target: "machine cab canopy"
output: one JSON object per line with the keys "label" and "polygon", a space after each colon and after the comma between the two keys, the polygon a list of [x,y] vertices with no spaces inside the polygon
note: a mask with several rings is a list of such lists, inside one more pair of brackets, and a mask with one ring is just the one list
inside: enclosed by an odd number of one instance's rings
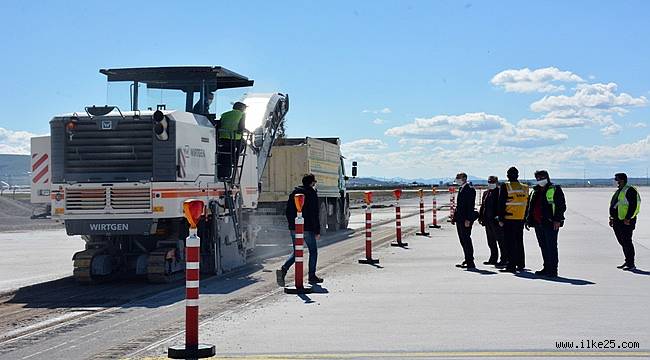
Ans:
{"label": "machine cab canopy", "polygon": [[106,75],[108,82],[132,82],[131,110],[138,110],[138,89],[140,84],[145,84],[147,89],[176,90],[185,92],[185,111],[192,112],[194,105],[194,93],[198,93],[201,101],[199,112],[207,115],[208,109],[207,94],[212,93],[218,90],[253,86],[254,81],[221,66],[175,66],[173,67],[154,67],[107,69],[100,69],[100,73]]}

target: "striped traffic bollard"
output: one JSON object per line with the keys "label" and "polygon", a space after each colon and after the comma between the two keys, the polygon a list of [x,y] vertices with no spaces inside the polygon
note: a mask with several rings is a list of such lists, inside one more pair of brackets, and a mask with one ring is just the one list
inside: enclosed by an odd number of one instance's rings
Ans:
{"label": "striped traffic bollard", "polygon": [[449,186],[450,200],[450,213],[448,221],[450,222],[453,221],[455,213],[456,208],[455,195],[455,187],[451,186],[450,188]]}
{"label": "striped traffic bollard", "polygon": [[393,194],[396,199],[395,213],[396,215],[396,242],[392,242],[390,246],[400,247],[404,247],[408,246],[408,243],[402,242],[401,219],[401,212],[399,200],[400,200],[402,191],[401,189],[397,189],[393,191]]}
{"label": "striped traffic bollard", "polygon": [[302,216],[302,209],[304,204],[305,198],[304,194],[294,194],[294,202],[296,206],[297,214],[295,221],[295,239],[294,243],[295,273],[295,279],[294,286],[290,287],[285,287],[284,291],[288,294],[307,294],[312,292],[312,288],[308,285],[304,285],[304,275],[303,271],[304,257],[304,219]]}
{"label": "striped traffic bollard", "polygon": [[424,204],[424,193],[422,189],[418,189],[419,200],[419,204],[420,214],[419,212],[420,220],[420,231],[415,235],[423,236],[427,236],[430,234],[429,233],[425,231],[425,225]]}
{"label": "striped traffic bollard", "polygon": [[433,187],[432,190],[432,224],[428,226],[430,227],[428,228],[441,228],[437,221],[437,191],[435,187]]}
{"label": "striped traffic bollard", "polygon": [[365,258],[359,259],[358,262],[362,264],[375,264],[379,263],[379,259],[372,259],[372,218],[371,214],[372,192],[368,191],[364,191],[364,200],[366,204],[365,209]]}
{"label": "striped traffic bollard", "polygon": [[168,347],[168,357],[175,359],[191,359],[206,358],[214,356],[216,352],[215,346],[207,344],[199,344],[199,303],[200,239],[197,235],[197,225],[203,214],[204,204],[201,200],[190,199],[185,201],[183,205],[184,213],[185,217],[190,225],[189,235],[186,239],[186,317],[185,346]]}

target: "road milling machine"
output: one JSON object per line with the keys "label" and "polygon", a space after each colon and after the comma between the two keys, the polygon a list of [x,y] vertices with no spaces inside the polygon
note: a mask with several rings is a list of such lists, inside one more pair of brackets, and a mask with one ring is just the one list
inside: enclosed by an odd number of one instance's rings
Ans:
{"label": "road milling machine", "polygon": [[[201,241],[201,271],[219,274],[243,265],[255,246],[257,229],[249,220],[257,208],[261,178],[276,136],[276,132],[289,107],[288,95],[278,93],[245,95],[241,101],[247,105],[245,127],[237,157],[232,158],[229,177],[216,174],[220,159],[232,150],[219,145],[219,120],[210,101],[214,93],[223,89],[251,87],[254,81],[222,67],[201,66],[197,67],[170,67],[101,69],[109,83],[122,83],[131,109],[121,109],[117,106],[89,106],[83,111],[54,117],[51,121],[49,165],[51,169],[49,190],[53,218],[63,221],[68,235],[81,235],[86,241],[85,250],[73,254],[74,276],[81,283],[91,283],[128,275],[143,275],[151,282],[166,282],[182,277],[185,266],[184,241],[189,227],[183,216],[183,202],[188,199],[202,199],[206,205],[205,214],[198,231]],[[145,92],[156,100],[150,106],[143,105]]]}

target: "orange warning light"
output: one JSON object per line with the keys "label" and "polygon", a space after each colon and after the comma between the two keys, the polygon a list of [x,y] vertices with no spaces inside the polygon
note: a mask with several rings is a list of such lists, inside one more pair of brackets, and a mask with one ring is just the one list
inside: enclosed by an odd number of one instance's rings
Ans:
{"label": "orange warning light", "polygon": [[364,194],[364,200],[367,205],[371,205],[369,204],[372,203],[372,199],[373,193],[370,191],[365,191]]}
{"label": "orange warning light", "polygon": [[402,192],[402,190],[400,189],[395,189],[394,191],[393,189],[393,194],[396,199],[399,200],[400,200]]}
{"label": "orange warning light", "polygon": [[183,206],[184,215],[187,220],[190,224],[190,228],[194,229],[197,227],[198,223],[201,218],[203,214],[204,208],[204,203],[202,200],[194,199],[189,199],[184,201]]}
{"label": "orange warning light", "polygon": [[296,208],[297,212],[302,212],[302,209],[304,205],[305,199],[305,195],[303,194],[295,194],[294,197],[294,201]]}

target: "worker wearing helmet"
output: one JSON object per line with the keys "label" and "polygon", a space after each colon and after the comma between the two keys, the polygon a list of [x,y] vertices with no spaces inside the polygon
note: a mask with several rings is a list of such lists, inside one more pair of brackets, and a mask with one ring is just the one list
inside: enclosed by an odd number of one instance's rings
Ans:
{"label": "worker wearing helmet", "polygon": [[217,174],[220,179],[230,179],[232,175],[233,163],[236,167],[239,156],[242,143],[242,135],[245,128],[245,111],[247,106],[242,102],[234,102],[232,110],[223,113],[220,118],[217,125],[218,139],[219,148],[218,149],[218,163]]}
{"label": "worker wearing helmet", "polygon": [[502,271],[515,273],[524,269],[525,265],[525,256],[523,240],[523,234],[525,221],[525,217],[529,194],[529,190],[528,185],[520,183],[518,180],[519,173],[517,167],[510,167],[507,172],[508,181],[502,184],[499,197],[498,218],[498,222],[499,226],[503,227],[506,252],[507,266]]}

